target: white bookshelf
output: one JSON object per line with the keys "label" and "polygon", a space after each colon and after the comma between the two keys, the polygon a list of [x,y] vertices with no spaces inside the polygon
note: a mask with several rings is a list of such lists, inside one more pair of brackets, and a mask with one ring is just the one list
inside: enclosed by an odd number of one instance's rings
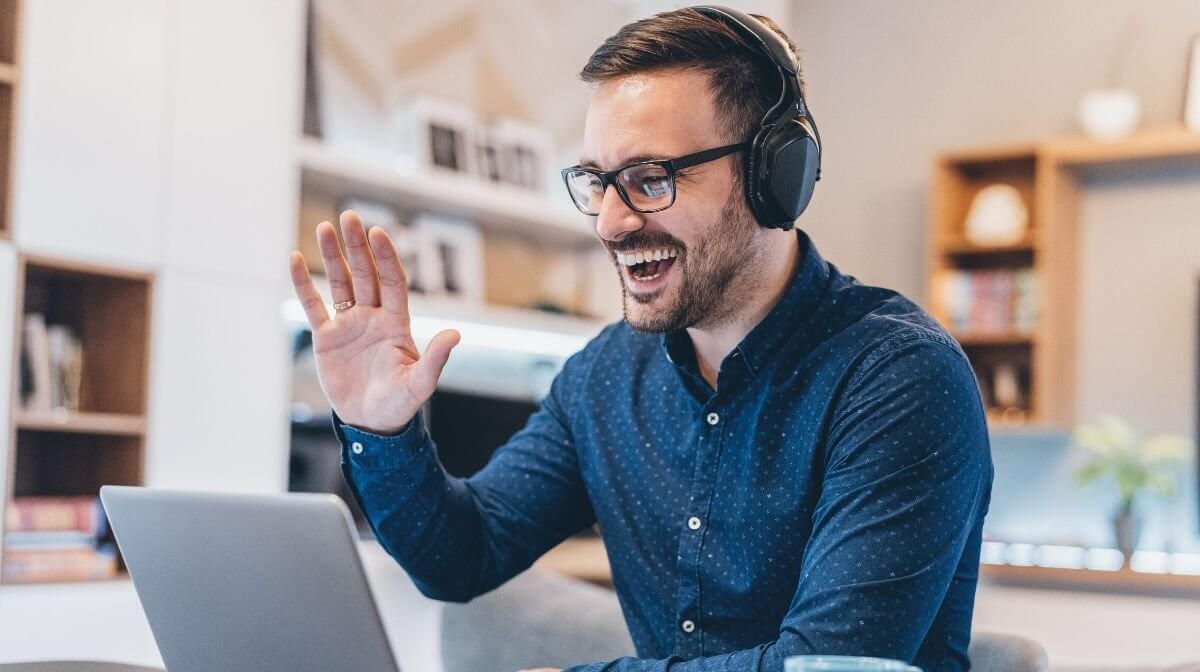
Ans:
{"label": "white bookshelf", "polygon": [[571,205],[565,192],[558,198],[450,172],[429,170],[406,173],[378,163],[342,153],[311,137],[302,137],[297,144],[298,162],[301,168],[303,189],[338,194],[354,194],[401,206],[406,210],[423,209],[466,218],[485,228],[524,234],[548,242],[581,246],[594,242],[594,235],[586,219]]}

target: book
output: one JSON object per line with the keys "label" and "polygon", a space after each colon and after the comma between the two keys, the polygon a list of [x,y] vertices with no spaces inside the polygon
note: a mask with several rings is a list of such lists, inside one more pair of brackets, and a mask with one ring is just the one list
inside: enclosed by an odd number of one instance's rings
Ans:
{"label": "book", "polygon": [[47,411],[51,409],[51,377],[48,336],[44,316],[38,312],[24,315],[22,349],[28,361],[30,378],[29,384],[21,386],[29,389],[28,396],[22,400],[24,409],[34,411]]}
{"label": "book", "polygon": [[99,498],[90,496],[78,497],[16,497],[7,506],[5,514],[5,530],[7,534],[30,532],[81,532],[96,537],[102,536],[107,528],[106,521]]}
{"label": "book", "polygon": [[0,580],[7,582],[70,581],[91,580],[111,578],[118,576],[118,566],[115,548],[110,545],[97,548],[40,550],[36,549],[6,548],[0,568]]}
{"label": "book", "polygon": [[937,297],[949,328],[959,335],[1000,334],[1012,332],[1027,334],[1035,330],[1037,322],[1037,285],[1035,272],[1031,269],[1006,270],[948,271],[940,277]]}

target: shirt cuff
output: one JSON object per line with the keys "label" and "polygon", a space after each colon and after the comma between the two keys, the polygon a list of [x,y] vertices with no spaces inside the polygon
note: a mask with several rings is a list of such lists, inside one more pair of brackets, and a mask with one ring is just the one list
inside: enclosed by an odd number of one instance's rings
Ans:
{"label": "shirt cuff", "polygon": [[424,421],[423,412],[419,411],[399,433],[391,435],[383,435],[357,428],[342,421],[335,412],[331,410],[331,418],[335,433],[342,447],[342,461],[354,468],[371,471],[393,469],[409,463],[417,456],[422,454],[431,441]]}

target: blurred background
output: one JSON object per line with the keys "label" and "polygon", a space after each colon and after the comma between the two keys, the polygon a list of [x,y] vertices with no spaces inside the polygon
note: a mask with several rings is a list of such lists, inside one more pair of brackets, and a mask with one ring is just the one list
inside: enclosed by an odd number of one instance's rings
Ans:
{"label": "blurred background", "polygon": [[[443,460],[453,474],[471,474],[526,420],[565,358],[620,314],[619,284],[587,221],[571,207],[556,171],[577,161],[588,92],[575,75],[595,47],[623,24],[685,3],[655,1],[416,0],[0,0],[0,381],[0,482],[5,486],[0,581],[0,661],[53,657],[162,662],[94,495],[102,483],[235,491],[343,491],[326,404],[313,371],[310,336],[286,275],[287,254],[297,248],[320,273],[312,228],[347,207],[394,233],[412,281],[414,325],[419,341],[448,326],[464,334],[427,413]],[[989,414],[996,477],[975,616],[976,629],[1023,634],[1044,644],[1053,666],[1164,665],[1200,660],[1200,476],[1195,458],[1200,372],[1200,4],[1190,0],[1037,1],[725,0],[775,19],[799,45],[808,98],[824,140],[823,179],[800,223],[831,262],[862,281],[897,289],[927,307],[959,338],[974,364]],[[363,553],[401,664],[412,670],[440,670],[438,604],[426,601],[368,538]],[[599,540],[579,537],[543,561],[544,567],[604,584],[607,570]]]}

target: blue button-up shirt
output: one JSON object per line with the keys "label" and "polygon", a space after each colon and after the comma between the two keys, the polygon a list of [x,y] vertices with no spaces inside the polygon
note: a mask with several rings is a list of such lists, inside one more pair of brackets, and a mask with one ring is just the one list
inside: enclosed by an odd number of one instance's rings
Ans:
{"label": "blue button-up shirt", "polygon": [[799,232],[802,259],[784,296],[721,363],[715,392],[700,375],[687,331],[662,334],[638,333],[623,322],[613,323],[566,363],[528,424],[497,451],[483,471],[463,480],[444,473],[420,413],[400,434],[386,438],[333,421],[343,448],[343,470],[382,546],[403,566],[426,596],[465,601],[500,585],[565,538],[597,522],[610,558],[613,580],[639,657],[586,665],[585,670],[782,671],[785,656],[809,653],[869,655],[907,660],[929,670],[965,670],[984,516],[990,496],[992,469],[984,412],[972,370],[959,345],[919,307],[896,292],[861,284],[823,259],[805,233]]}

